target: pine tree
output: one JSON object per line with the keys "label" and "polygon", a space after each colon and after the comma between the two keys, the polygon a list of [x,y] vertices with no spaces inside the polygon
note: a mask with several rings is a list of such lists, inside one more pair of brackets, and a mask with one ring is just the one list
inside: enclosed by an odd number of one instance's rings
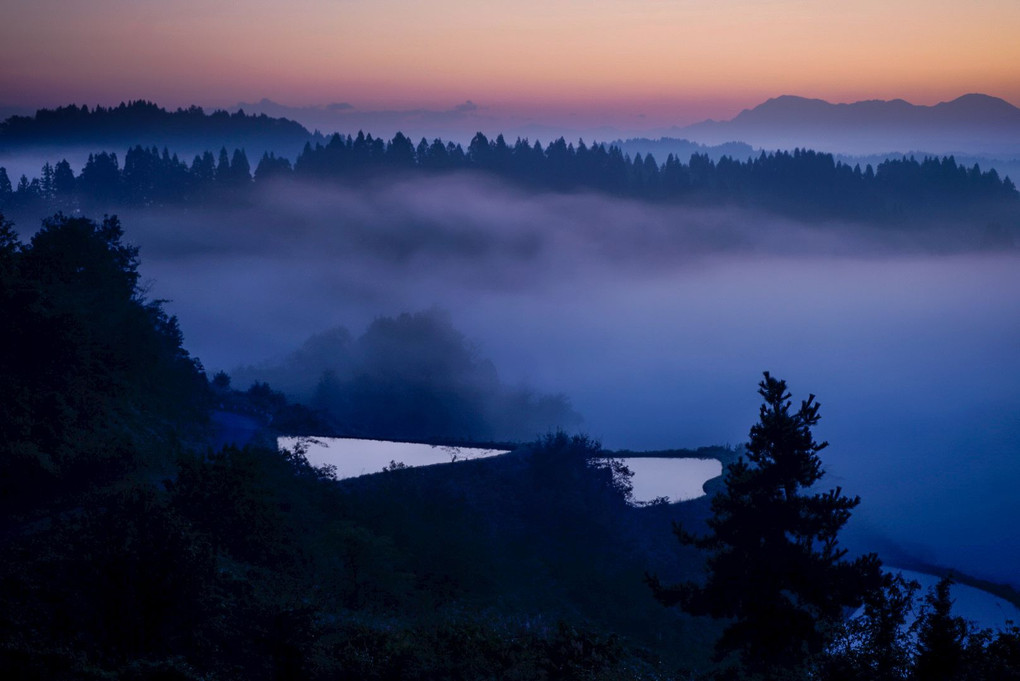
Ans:
{"label": "pine tree", "polygon": [[250,184],[252,180],[250,163],[243,149],[235,149],[230,164],[230,174],[232,179],[232,183],[239,186]]}
{"label": "pine tree", "polygon": [[926,596],[924,608],[920,619],[917,646],[917,654],[912,678],[916,681],[950,681],[960,678],[964,667],[965,647],[968,631],[966,621],[962,618],[951,614],[953,602],[950,596],[950,591],[953,581],[951,577],[945,575]]}
{"label": "pine tree", "polygon": [[42,197],[47,200],[52,199],[54,194],[54,168],[48,161],[42,166],[40,185]]}
{"label": "pine tree", "polygon": [[792,413],[786,383],[765,373],[758,390],[763,399],[759,422],[751,428],[746,457],[726,467],[725,489],[714,497],[708,535],[697,537],[677,525],[674,529],[681,542],[707,551],[706,581],[664,586],[654,576],[649,580],[657,598],[666,605],[678,605],[690,613],[730,620],[715,647],[719,661],[734,652],[741,678],[784,679],[801,678],[829,644],[847,608],[859,606],[865,595],[881,585],[878,560],[873,554],[849,561],[836,536],[861,500],[843,495],[840,488],[814,493],[809,491],[823,476],[819,453],[828,444],[815,442],[811,429],[819,422],[819,405],[812,394]]}
{"label": "pine tree", "polygon": [[[70,165],[66,159],[64,159],[57,163],[54,169],[53,186],[55,194],[59,197],[66,197],[72,194],[75,188],[75,177]],[[0,181],[1,186],[3,181]]]}
{"label": "pine tree", "polygon": [[0,204],[2,204],[9,200],[13,193],[13,186],[9,178],[7,171],[5,167],[0,166]]}
{"label": "pine tree", "polygon": [[218,161],[216,167],[215,176],[217,183],[230,183],[231,175],[230,159],[229,158],[228,153],[225,147],[221,147],[219,154]]}

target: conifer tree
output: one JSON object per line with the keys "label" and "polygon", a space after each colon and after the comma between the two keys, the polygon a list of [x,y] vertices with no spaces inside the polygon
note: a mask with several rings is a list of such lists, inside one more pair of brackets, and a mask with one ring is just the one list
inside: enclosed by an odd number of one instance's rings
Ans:
{"label": "conifer tree", "polygon": [[[66,197],[73,193],[75,188],[75,177],[70,165],[65,158],[55,165],[54,171],[53,184],[54,191],[57,196]],[[0,193],[2,193],[2,181],[0,181]]]}
{"label": "conifer tree", "polygon": [[954,580],[949,576],[944,576],[926,596],[924,608],[920,619],[917,646],[917,654],[912,677],[916,681],[951,681],[960,678],[964,667],[965,647],[968,631],[966,622],[963,618],[950,614],[953,603],[949,592]]}
{"label": "conifer tree", "polygon": [[251,169],[249,161],[243,149],[235,149],[232,156],[230,164],[230,173],[233,183],[240,186],[249,184],[252,180]]}
{"label": "conifer tree", "polygon": [[0,203],[8,200],[13,193],[13,186],[9,178],[7,171],[5,167],[0,166]]}
{"label": "conifer tree", "polygon": [[715,647],[719,661],[734,652],[740,678],[783,679],[802,678],[831,640],[846,608],[860,605],[865,594],[880,586],[879,562],[873,554],[849,561],[837,535],[861,500],[857,497],[846,497],[839,488],[820,493],[810,490],[823,476],[819,452],[828,444],[816,442],[810,430],[819,422],[819,405],[812,394],[793,412],[786,383],[765,373],[758,390],[763,399],[759,422],[751,428],[746,457],[726,467],[725,489],[713,498],[708,535],[696,537],[677,525],[674,529],[681,542],[707,551],[706,581],[664,586],[654,576],[649,580],[657,598],[666,605],[678,605],[690,613],[730,620]]}

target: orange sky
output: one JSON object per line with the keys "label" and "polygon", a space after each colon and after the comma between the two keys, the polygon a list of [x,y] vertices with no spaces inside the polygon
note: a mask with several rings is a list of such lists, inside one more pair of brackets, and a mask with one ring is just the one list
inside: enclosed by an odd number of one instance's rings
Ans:
{"label": "orange sky", "polygon": [[795,94],[837,101],[899,97],[926,105],[971,92],[985,92],[1020,105],[1020,3],[1016,0],[584,0],[518,0],[498,3],[481,0],[244,0],[7,0],[0,32],[0,105],[50,106],[72,102],[110,104],[143,97],[171,107],[185,105],[228,106],[265,97],[296,106],[346,101],[361,109],[426,107],[444,109],[469,99],[492,110],[540,118],[581,113],[609,124],[644,114],[651,124],[686,123],[710,116],[723,119],[778,94]]}

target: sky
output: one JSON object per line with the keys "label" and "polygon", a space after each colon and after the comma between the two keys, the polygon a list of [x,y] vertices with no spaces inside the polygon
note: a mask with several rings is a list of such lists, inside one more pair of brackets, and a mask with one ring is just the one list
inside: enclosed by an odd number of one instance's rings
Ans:
{"label": "sky", "polygon": [[1003,0],[518,0],[512,3],[477,0],[245,0],[6,0],[0,31],[0,108],[114,103],[143,98],[171,108],[195,104],[216,108],[268,98],[294,107],[344,103],[363,111],[417,109],[447,111],[470,100],[482,113],[539,122],[636,128],[687,124],[708,118],[725,119],[772,96],[793,94],[838,102],[900,98],[919,104],[931,104],[979,91],[1020,105],[1020,1]]}

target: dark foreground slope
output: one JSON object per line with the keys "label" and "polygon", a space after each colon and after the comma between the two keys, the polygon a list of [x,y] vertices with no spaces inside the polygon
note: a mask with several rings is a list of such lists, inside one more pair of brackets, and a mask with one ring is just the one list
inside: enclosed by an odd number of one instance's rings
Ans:
{"label": "dark foreground slope", "polygon": [[[671,520],[699,532],[710,510],[707,501],[636,508],[628,504],[628,477],[588,438],[556,435],[492,459],[416,469],[394,466],[381,474],[339,482],[309,465],[299,452],[279,453],[268,430],[253,435],[250,446],[212,449],[208,415],[213,406],[240,406],[254,419],[313,423],[317,414],[282,401],[264,383],[237,394],[220,380],[208,383],[199,364],[185,353],[176,323],[138,289],[138,262],[115,222],[57,216],[24,245],[5,223],[0,235],[0,303],[5,323],[0,420],[0,512],[0,674],[6,679],[522,679],[691,679],[690,672],[712,671],[708,658],[719,624],[658,606],[644,581],[646,570],[671,583],[696,578],[703,562],[693,548],[677,546],[670,536]],[[941,647],[905,653],[902,670],[940,668],[938,654],[956,655],[954,679],[1010,679],[1020,667],[1020,633],[964,635],[943,601],[934,600],[925,630],[955,636]],[[848,646],[833,652],[825,679],[888,678],[862,672],[875,657]],[[874,627],[849,637],[883,633]]]}
{"label": "dark foreground slope", "polygon": [[137,250],[123,242],[118,219],[108,218],[98,225],[90,220],[59,215],[46,221],[28,244],[20,244],[11,225],[0,216],[0,315],[5,327],[0,342],[0,505],[6,512],[41,509],[109,484],[128,472],[157,473],[165,467],[167,453],[180,449],[205,419],[204,378],[199,364],[185,352],[176,320],[165,313],[158,302],[146,300],[139,286]]}
{"label": "dark foreground slope", "polygon": [[[295,456],[264,446],[206,448],[208,412],[222,397],[183,349],[176,323],[139,292],[136,253],[122,242],[118,224],[57,216],[26,245],[4,228],[0,295],[6,324],[3,381],[3,513],[0,540],[0,666],[5,678],[70,679],[218,679],[647,678],[675,663],[700,664],[707,646],[683,616],[659,608],[641,580],[645,568],[680,577],[684,566],[672,552],[656,553],[673,508],[636,509],[626,504],[627,481],[598,460],[602,451],[584,438],[553,437],[498,460],[416,470],[399,469],[340,484]],[[244,393],[257,415],[260,391]],[[275,414],[294,409],[275,403]]]}

